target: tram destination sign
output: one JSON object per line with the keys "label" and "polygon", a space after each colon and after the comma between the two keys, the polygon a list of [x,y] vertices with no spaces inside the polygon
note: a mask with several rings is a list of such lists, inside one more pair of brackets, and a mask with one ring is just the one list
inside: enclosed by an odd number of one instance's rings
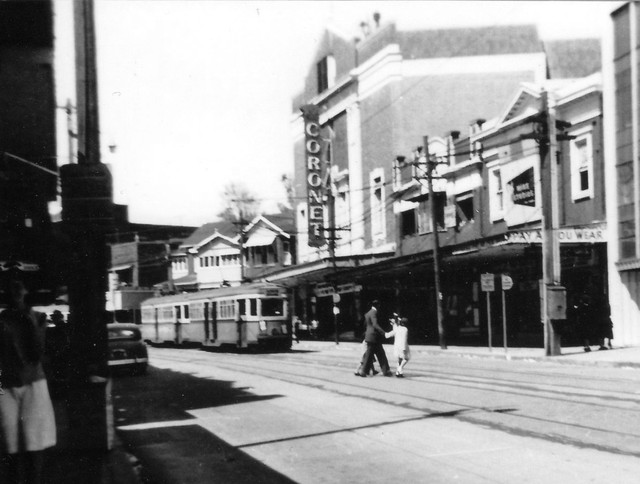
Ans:
{"label": "tram destination sign", "polygon": [[320,247],[326,245],[326,240],[323,227],[325,216],[323,177],[321,134],[319,119],[319,108],[314,105],[306,105],[301,108],[303,115],[305,138],[305,152],[307,199],[308,243],[309,247]]}

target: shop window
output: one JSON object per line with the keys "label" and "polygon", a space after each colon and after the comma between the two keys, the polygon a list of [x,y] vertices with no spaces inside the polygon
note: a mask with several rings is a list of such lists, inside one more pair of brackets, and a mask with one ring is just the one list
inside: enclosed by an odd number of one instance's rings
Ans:
{"label": "shop window", "polygon": [[592,138],[591,133],[586,133],[571,141],[571,155],[572,199],[575,201],[582,199],[593,197],[593,161]]}
{"label": "shop window", "polygon": [[463,194],[457,195],[455,200],[456,206],[456,227],[462,227],[465,225],[474,221],[474,201],[473,192],[468,192]]}
{"label": "shop window", "polygon": [[[432,232],[432,227],[431,206],[428,199],[420,202],[418,206],[417,221],[417,229],[418,233],[428,233]],[[436,216],[436,224],[439,230],[445,230],[445,217],[446,193],[442,192],[435,192],[433,195],[434,202],[436,206],[435,208]]]}
{"label": "shop window", "polygon": [[401,236],[404,237],[416,234],[417,230],[417,224],[416,209],[404,211],[400,213],[401,221]]}
{"label": "shop window", "polygon": [[505,207],[504,201],[505,198],[504,185],[500,168],[499,167],[489,171],[489,190],[490,212],[491,221],[494,222],[503,220]]}
{"label": "shop window", "polygon": [[317,64],[317,71],[318,93],[321,93],[334,85],[336,74],[336,65],[334,57],[331,54],[321,59]]}
{"label": "shop window", "polygon": [[371,215],[371,228],[372,238],[374,245],[384,243],[386,238],[385,215],[385,205],[384,174],[382,169],[374,169],[370,176],[370,193]]}
{"label": "shop window", "polygon": [[445,230],[445,216],[446,196],[446,192],[437,192],[433,194],[434,198],[436,217],[436,223],[438,230]]}
{"label": "shop window", "polygon": [[430,209],[427,200],[419,201],[417,216],[418,220],[418,233],[422,233],[420,234],[431,232],[431,224]]}

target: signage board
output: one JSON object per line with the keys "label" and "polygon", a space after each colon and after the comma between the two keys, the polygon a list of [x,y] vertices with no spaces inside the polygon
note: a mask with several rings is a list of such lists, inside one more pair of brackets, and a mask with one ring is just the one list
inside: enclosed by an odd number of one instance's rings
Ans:
{"label": "signage board", "polygon": [[118,266],[137,263],[138,259],[138,244],[135,242],[129,242],[110,245],[111,257],[111,266]]}
{"label": "signage board", "polygon": [[505,291],[510,290],[513,286],[513,281],[511,277],[507,275],[503,274],[502,273],[501,280],[502,290]]}
{"label": "signage board", "polygon": [[534,171],[533,166],[513,178],[509,183],[512,187],[512,200],[513,204],[534,207],[535,205],[535,194]]}
{"label": "signage board", "polygon": [[320,283],[315,286],[314,290],[314,294],[318,297],[324,297],[336,294],[344,294],[356,292],[360,292],[362,289],[362,285],[351,283],[339,284],[336,289],[332,285],[325,283]]}
{"label": "signage board", "polygon": [[606,227],[598,226],[596,227],[583,227],[565,228],[556,230],[556,236],[560,244],[561,243],[603,243],[607,242],[607,238]]}
{"label": "signage board", "polygon": [[306,105],[301,108],[303,115],[305,139],[305,154],[307,197],[308,243],[309,247],[323,247],[326,243],[324,227],[325,214],[323,172],[321,134],[319,119],[319,107],[314,105]]}
{"label": "signage board", "polygon": [[491,292],[495,291],[494,277],[494,273],[485,273],[481,274],[481,290],[484,292]]}
{"label": "signage board", "polygon": [[[574,227],[555,229],[554,234],[560,244],[572,243],[607,243],[607,229],[605,224],[598,224],[592,226]],[[505,235],[505,241],[508,243],[542,243],[542,230],[537,229],[532,230],[518,231],[511,232]]]}

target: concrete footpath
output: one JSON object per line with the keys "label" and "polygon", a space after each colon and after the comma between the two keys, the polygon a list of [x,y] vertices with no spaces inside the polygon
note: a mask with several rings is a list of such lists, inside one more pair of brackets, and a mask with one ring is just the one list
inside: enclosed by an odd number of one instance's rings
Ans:
{"label": "concrete footpath", "polygon": [[[75,424],[69,421],[69,409],[84,402],[75,402],[73,393],[62,392],[58,394],[54,391],[53,396],[58,428],[58,446],[48,451],[46,456],[45,483],[50,484],[74,483],[91,484],[134,484],[144,482],[139,475],[137,462],[135,458],[127,453],[115,434],[113,448],[109,450],[89,450],[78,445],[72,431]],[[520,360],[539,361],[547,363],[627,368],[640,370],[640,347],[618,348],[600,350],[594,345],[591,352],[585,352],[582,347],[562,348],[562,355],[546,357],[542,348],[508,348],[506,352],[504,348],[472,347],[451,346],[443,350],[439,346],[413,345],[411,349],[415,357],[421,354],[430,356],[476,358],[491,358],[503,360]],[[328,350],[361,351],[361,343],[342,342],[337,347],[335,342],[303,340],[293,345],[293,350],[322,351]],[[91,423],[94,418],[88,417],[85,422]],[[102,419],[99,414],[96,421]]]}
{"label": "concrete footpath", "polygon": [[[541,348],[522,348],[484,347],[450,346],[444,349],[434,345],[410,345],[412,354],[422,354],[445,357],[488,358],[507,360],[521,360],[538,361],[557,364],[636,368],[640,369],[640,347],[615,347],[611,349],[599,350],[597,345],[591,346],[591,352],[585,352],[583,346],[561,348],[561,354],[556,356],[545,356],[545,350]],[[322,351],[323,349],[336,348],[336,342],[301,340],[299,344],[293,343],[293,349]],[[360,351],[362,343],[340,342],[337,348]],[[391,344],[385,345],[391,348]]]}

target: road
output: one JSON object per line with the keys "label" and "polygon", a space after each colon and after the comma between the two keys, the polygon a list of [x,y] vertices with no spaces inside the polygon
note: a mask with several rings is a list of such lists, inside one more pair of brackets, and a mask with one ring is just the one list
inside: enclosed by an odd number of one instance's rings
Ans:
{"label": "road", "polygon": [[149,481],[156,483],[242,482],[369,483],[394,481],[440,483],[573,483],[596,482],[637,483],[640,475],[640,370],[566,365],[554,363],[414,354],[403,379],[384,377],[356,378],[353,373],[360,354],[358,344],[343,344],[320,351],[294,351],[282,354],[240,354],[166,348],[151,348],[152,368],[147,376],[117,378],[114,383],[115,422],[121,439],[140,460]]}

